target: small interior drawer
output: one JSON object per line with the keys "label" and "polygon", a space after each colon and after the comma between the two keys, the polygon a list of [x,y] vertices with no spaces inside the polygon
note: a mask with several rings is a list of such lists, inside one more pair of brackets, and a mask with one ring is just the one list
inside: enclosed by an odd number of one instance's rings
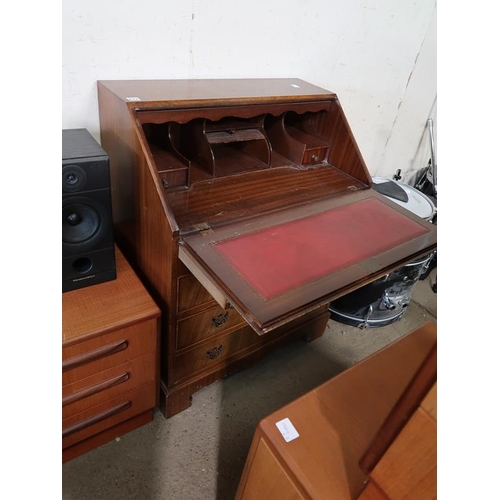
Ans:
{"label": "small interior drawer", "polygon": [[166,170],[158,172],[162,185],[166,189],[177,187],[184,186],[188,184],[188,167],[182,168]]}
{"label": "small interior drawer", "polygon": [[113,367],[142,356],[148,353],[156,352],[157,340],[157,319],[152,319],[78,344],[70,346],[63,347],[62,354],[63,365],[62,382],[63,387],[67,385],[101,372]]}
{"label": "small interior drawer", "polygon": [[321,163],[325,160],[328,149],[327,147],[318,147],[316,148],[306,149],[303,156],[302,163],[304,165],[312,165],[316,164]]}
{"label": "small interior drawer", "polygon": [[62,418],[64,419],[98,405],[116,397],[121,394],[137,388],[155,380],[156,374],[156,357],[153,352],[146,355],[119,365],[100,373],[96,374],[63,387],[62,396]]}
{"label": "small interior drawer", "polygon": [[97,434],[113,426],[137,415],[149,409],[154,408],[156,399],[156,384],[152,382],[146,385],[125,393],[82,412],[63,419],[62,424],[62,448],[64,449],[72,445]]}
{"label": "small interior drawer", "polygon": [[233,309],[229,309],[225,310],[218,306],[215,306],[201,313],[179,321],[177,325],[177,339],[176,348],[179,350],[190,346],[202,340],[222,333],[228,331],[236,326],[246,324],[244,320],[238,312]]}

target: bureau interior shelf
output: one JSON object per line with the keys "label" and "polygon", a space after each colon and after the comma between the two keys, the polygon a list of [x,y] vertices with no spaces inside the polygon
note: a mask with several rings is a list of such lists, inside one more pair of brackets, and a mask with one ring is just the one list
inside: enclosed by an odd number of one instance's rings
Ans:
{"label": "bureau interior shelf", "polygon": [[289,159],[296,164],[301,165],[308,165],[321,163],[325,161],[327,157],[329,145],[328,144],[327,132],[323,130],[324,111],[313,113],[309,112],[302,114],[298,114],[294,112],[287,112],[277,117],[270,116],[266,121],[266,130],[269,138],[275,150]]}
{"label": "bureau interior shelf", "polygon": [[195,119],[181,126],[181,147],[185,155],[190,157],[202,168],[214,177],[221,177],[235,173],[269,168],[271,156],[271,147],[264,131],[264,115],[248,119],[240,119],[232,117],[227,117],[217,121],[205,119]]}
{"label": "bureau interior shelf", "polygon": [[298,113],[294,111],[286,110],[277,114],[266,113],[248,117],[226,116],[218,120],[197,117],[183,122],[170,120],[170,115],[166,114],[164,123],[158,115],[154,115],[154,122],[147,121],[148,114],[141,125],[160,179],[165,191],[176,191],[180,188],[189,188],[193,183],[210,178],[219,178],[242,173],[285,167],[291,167],[297,169],[314,165],[330,165],[328,158],[330,129],[326,122],[326,112],[322,111]]}
{"label": "bureau interior shelf", "polygon": [[148,140],[148,144],[162,184],[165,189],[189,185],[190,161],[180,153],[178,148],[179,136],[179,129],[178,124],[172,122],[165,124],[145,124],[144,131]]}
{"label": "bureau interior shelf", "polygon": [[217,144],[217,145],[213,147],[214,161],[217,166],[217,177],[222,177],[233,174],[255,170],[261,170],[269,167],[269,165],[253,155],[247,153],[241,148],[236,145]]}
{"label": "bureau interior shelf", "polygon": [[223,144],[261,140],[265,140],[265,136],[258,129],[248,128],[250,129],[236,130],[232,129],[228,130],[224,130],[211,132],[207,132],[206,135],[207,139],[210,144]]}

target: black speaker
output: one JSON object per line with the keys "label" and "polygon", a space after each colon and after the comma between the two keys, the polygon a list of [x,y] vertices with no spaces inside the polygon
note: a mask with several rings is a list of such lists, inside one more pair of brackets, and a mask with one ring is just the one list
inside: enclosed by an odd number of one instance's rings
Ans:
{"label": "black speaker", "polygon": [[64,292],[116,279],[116,271],[113,233],[109,168],[109,157],[97,142],[86,129],[62,129],[62,291]]}

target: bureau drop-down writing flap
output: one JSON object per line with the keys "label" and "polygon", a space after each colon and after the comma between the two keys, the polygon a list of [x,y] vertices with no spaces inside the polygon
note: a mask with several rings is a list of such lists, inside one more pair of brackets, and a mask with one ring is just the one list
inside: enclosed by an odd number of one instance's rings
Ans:
{"label": "bureau drop-down writing flap", "polygon": [[233,306],[257,333],[263,334],[300,317],[313,310],[402,266],[406,263],[436,249],[436,227],[370,189],[367,189],[240,221],[182,236],[179,241],[179,258],[222,307]]}

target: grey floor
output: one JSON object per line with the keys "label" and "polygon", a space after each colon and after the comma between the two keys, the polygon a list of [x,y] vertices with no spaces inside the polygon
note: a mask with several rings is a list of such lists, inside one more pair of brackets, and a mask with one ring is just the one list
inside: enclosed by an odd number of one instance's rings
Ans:
{"label": "grey floor", "polygon": [[213,384],[194,394],[192,407],[167,420],[158,410],[152,422],[69,462],[62,465],[62,500],[124,500],[128,499],[197,500],[233,500],[255,428],[262,418],[322,383],[391,342],[428,321],[437,322],[437,295],[430,289],[436,274],[435,269],[426,280],[419,281],[412,293],[412,301],[401,319],[388,326],[363,330],[330,320],[324,335],[313,342],[297,341],[269,355],[257,365]]}

